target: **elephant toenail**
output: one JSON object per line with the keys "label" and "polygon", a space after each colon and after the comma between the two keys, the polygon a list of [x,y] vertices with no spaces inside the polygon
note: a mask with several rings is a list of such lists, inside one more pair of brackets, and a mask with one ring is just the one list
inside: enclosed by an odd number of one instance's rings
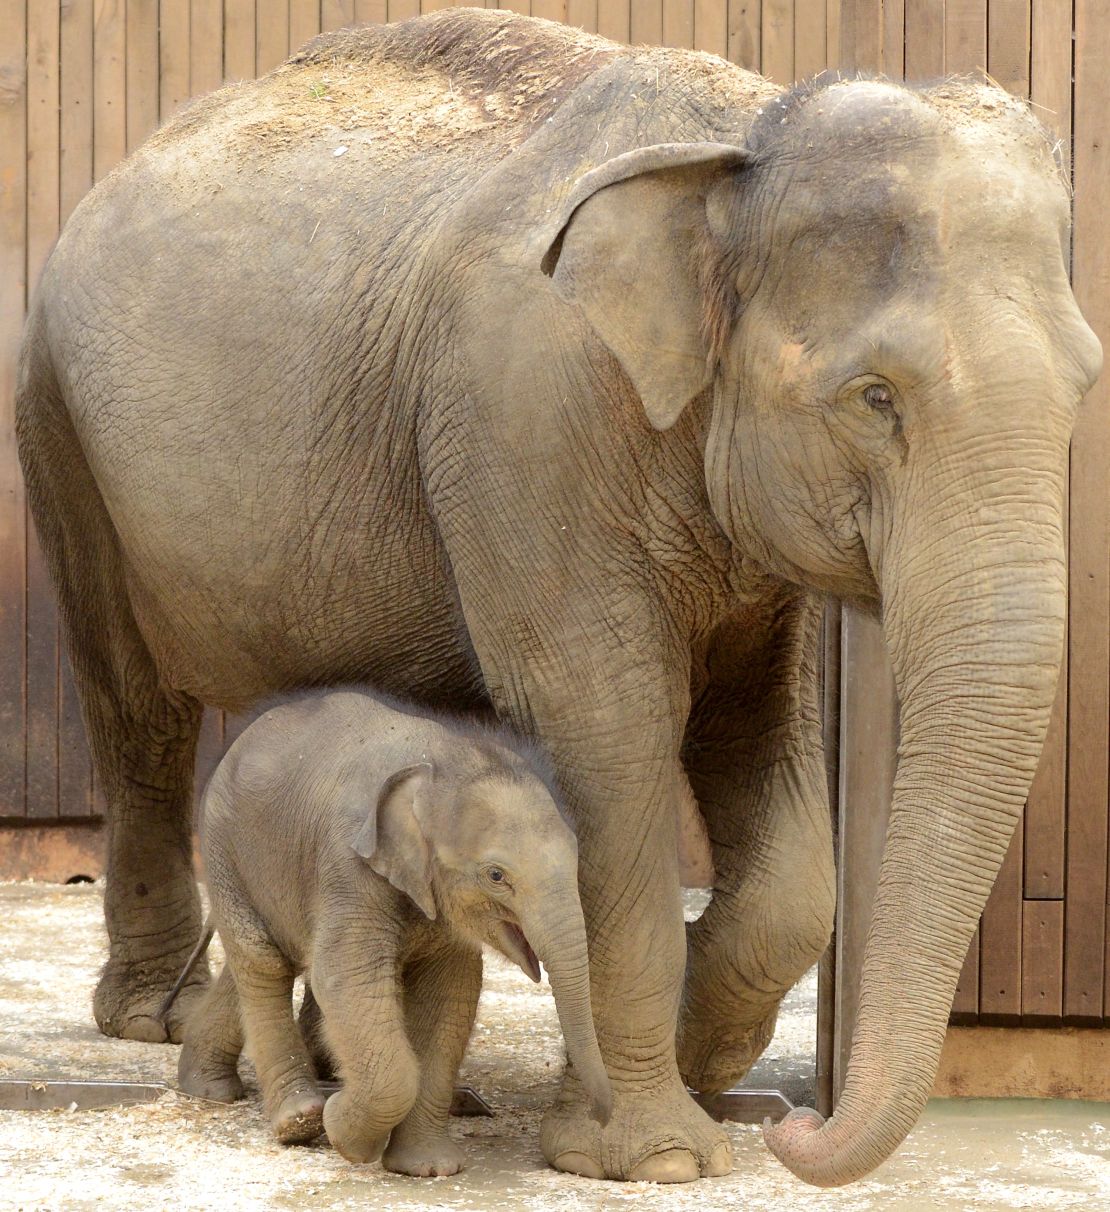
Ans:
{"label": "elephant toenail", "polygon": [[605,1177],[604,1171],[598,1161],[578,1151],[567,1151],[557,1155],[553,1164],[557,1169],[592,1179],[601,1179]]}
{"label": "elephant toenail", "polygon": [[659,1183],[676,1183],[693,1181],[700,1177],[700,1168],[696,1159],[688,1150],[678,1149],[671,1149],[647,1157],[635,1166],[630,1175],[631,1181],[643,1181]]}
{"label": "elephant toenail", "polygon": [[732,1167],[731,1145],[726,1141],[722,1141],[713,1150],[704,1171],[704,1177],[721,1177],[730,1174]]}

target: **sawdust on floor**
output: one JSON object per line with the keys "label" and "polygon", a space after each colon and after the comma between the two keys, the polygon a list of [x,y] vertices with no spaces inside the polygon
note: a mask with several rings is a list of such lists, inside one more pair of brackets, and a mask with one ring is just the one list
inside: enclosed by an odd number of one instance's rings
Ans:
{"label": "sawdust on floor", "polygon": [[[467,1170],[448,1179],[414,1180],[347,1163],[325,1144],[285,1149],[271,1140],[251,1081],[248,1101],[232,1106],[209,1104],[170,1092],[154,1103],[99,1111],[0,1112],[0,1209],[89,1210],[219,1209],[231,1212],[278,1209],[495,1209],[578,1212],[636,1207],[651,1212],[717,1209],[864,1212],[921,1212],[926,1209],[1072,1209],[1087,1212],[1110,1208],[1110,1109],[1100,1104],[934,1103],[903,1149],[871,1178],[842,1191],[816,1191],[795,1180],[766,1152],[756,1126],[727,1125],[737,1165],[727,1178],[676,1187],[597,1183],[547,1169],[538,1150],[538,1120],[554,1093],[562,1059],[562,1042],[549,990],[529,983],[515,968],[491,956],[475,1035],[460,1080],[476,1086],[496,1109],[495,1119],[456,1119],[452,1128],[468,1154]],[[8,927],[0,938],[0,1076],[173,1081],[178,1049],[103,1038],[92,1023],[90,994],[105,953],[101,886],[0,885],[0,910]],[[811,973],[787,1001],[775,1039],[746,1084],[782,1088],[795,1100],[812,1098],[815,978]]]}

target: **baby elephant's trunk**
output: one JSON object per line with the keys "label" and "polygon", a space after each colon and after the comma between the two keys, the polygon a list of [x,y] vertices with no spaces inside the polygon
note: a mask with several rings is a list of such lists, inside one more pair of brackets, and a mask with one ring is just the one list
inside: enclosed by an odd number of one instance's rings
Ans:
{"label": "baby elephant's trunk", "polygon": [[590,1100],[592,1116],[603,1125],[608,1122],[612,1109],[612,1090],[597,1041],[592,1014],[585,926],[575,881],[570,879],[548,888],[534,910],[522,924],[526,936],[548,974],[571,1066]]}

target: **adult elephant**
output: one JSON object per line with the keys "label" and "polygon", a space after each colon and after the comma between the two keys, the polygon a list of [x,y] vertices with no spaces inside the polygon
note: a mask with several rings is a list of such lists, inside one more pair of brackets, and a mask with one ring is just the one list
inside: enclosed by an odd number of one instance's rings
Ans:
{"label": "adult elephant", "polygon": [[[109,809],[108,961],[94,1004],[103,1031],[160,1039],[153,1010],[201,930],[189,859],[191,775],[202,704],[238,709],[274,691],[355,680],[420,701],[487,704],[544,743],[577,822],[598,1036],[616,1096],[607,1128],[592,1120],[573,1069],[543,1126],[543,1152],[554,1166],[597,1177],[684,1180],[729,1169],[729,1144],[682,1087],[722,1088],[741,1076],[768,1039],[780,998],[825,947],[835,899],[814,688],[819,593],[880,608],[902,702],[902,749],[847,1086],[828,1124],[805,1112],[770,1132],[771,1147],[806,1180],[833,1185],[869,1172],[908,1132],[930,1089],[958,969],[1037,765],[1057,675],[1065,616],[1062,503],[1069,430],[1102,355],[1067,286],[1068,195],[1046,139],[1023,107],[987,86],[948,84],[920,94],[884,83],[840,82],[786,93],[711,56],[618,45],[512,14],[466,11],[320,38],[266,78],[209,96],[156,135],[78,208],[48,265],[29,320],[18,408],[20,450]],[[713,903],[687,937],[682,924],[674,820],[693,793],[707,824],[717,873]]]}

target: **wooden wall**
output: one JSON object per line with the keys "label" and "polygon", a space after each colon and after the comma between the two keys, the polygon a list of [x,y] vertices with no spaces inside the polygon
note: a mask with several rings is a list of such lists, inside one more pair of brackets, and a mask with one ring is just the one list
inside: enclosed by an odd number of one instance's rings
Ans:
{"label": "wooden wall", "polygon": [[[94,816],[97,808],[77,707],[59,644],[52,600],[25,508],[11,425],[15,362],[26,299],[62,223],[86,190],[190,96],[269,69],[315,32],[359,21],[395,20],[447,5],[407,0],[0,0],[0,819],[41,823]],[[983,68],[1009,89],[1030,97],[1042,119],[1059,133],[1071,158],[1075,185],[1074,279],[1084,312],[1110,349],[1110,244],[1100,235],[1110,192],[1110,22],[1103,0],[534,0],[500,6],[567,21],[618,39],[693,47],[721,54],[785,83],[835,64],[915,79]],[[955,1010],[963,1020],[1000,1023],[1099,1022],[1110,1015],[1110,932],[1107,928],[1108,730],[1110,726],[1110,375],[1091,393],[1077,431],[1071,467],[1071,602],[1068,664],[1050,740],[1026,814],[965,967]],[[840,803],[844,848],[844,909],[839,936],[841,1021],[851,1023],[853,986],[891,772],[896,716],[880,634],[866,621],[848,614],[830,637],[841,659]],[[206,724],[202,764],[210,764],[223,746],[228,725],[215,714]]]}

